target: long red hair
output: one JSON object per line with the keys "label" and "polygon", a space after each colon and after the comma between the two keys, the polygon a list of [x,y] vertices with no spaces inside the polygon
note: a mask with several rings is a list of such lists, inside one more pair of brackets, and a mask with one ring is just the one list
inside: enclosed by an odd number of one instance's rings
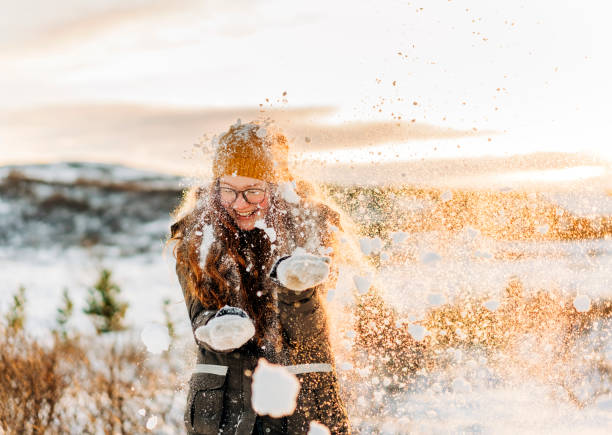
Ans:
{"label": "long red hair", "polygon": [[[217,179],[208,190],[200,188],[196,189],[195,200],[197,205],[193,211],[173,225],[171,239],[178,242],[174,249],[177,261],[187,262],[190,275],[188,280],[187,291],[201,302],[204,307],[211,309],[219,309],[225,305],[236,304],[237,300],[241,301],[241,306],[254,321],[257,339],[260,344],[265,335],[275,328],[277,311],[275,297],[265,286],[266,272],[270,269],[272,258],[272,244],[262,229],[255,228],[249,231],[240,230],[220,202],[218,192],[219,181]],[[284,209],[284,202],[276,199],[274,186],[270,185],[270,206],[266,218],[267,224],[273,226],[280,237],[293,227],[289,214]],[[201,258],[200,249],[204,225],[212,225],[216,241],[210,246],[206,258]],[[229,255],[237,267],[240,277],[239,288],[235,288],[235,284],[228,279],[228,271],[235,265],[224,260],[225,254]],[[209,279],[212,285],[206,283]]]}

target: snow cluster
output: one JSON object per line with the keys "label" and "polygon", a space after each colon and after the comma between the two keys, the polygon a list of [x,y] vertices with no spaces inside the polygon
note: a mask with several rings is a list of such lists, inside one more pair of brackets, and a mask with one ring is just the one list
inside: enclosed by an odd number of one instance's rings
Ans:
{"label": "snow cluster", "polygon": [[590,298],[586,295],[579,295],[573,300],[573,304],[575,308],[578,312],[585,312],[589,311],[591,306],[591,302]]}
{"label": "snow cluster", "polygon": [[251,399],[253,408],[259,415],[269,415],[274,418],[278,418],[292,414],[296,407],[300,384],[296,376],[292,374],[285,368],[279,365],[272,364],[261,357],[253,374],[252,393]]}
{"label": "snow cluster", "polygon": [[149,323],[141,330],[141,339],[148,351],[154,354],[160,354],[164,351],[168,350],[171,340],[166,326],[156,323]]}
{"label": "snow cluster", "polygon": [[295,190],[295,182],[286,181],[288,182],[283,182],[279,184],[278,189],[280,195],[286,202],[294,204],[298,204],[300,199]]}
{"label": "snow cluster", "polygon": [[315,421],[311,421],[308,433],[308,435],[330,435],[330,430],[323,424]]}
{"label": "snow cluster", "polygon": [[408,328],[408,331],[413,338],[418,341],[422,341],[428,333],[427,329],[421,325],[415,324],[410,324]]}
{"label": "snow cluster", "polygon": [[275,229],[271,227],[268,227],[265,222],[264,219],[260,219],[255,222],[255,228],[258,228],[263,230],[268,237],[271,243],[275,242],[277,238],[277,235]]}
{"label": "snow cluster", "polygon": [[200,248],[200,264],[201,268],[204,268],[207,256],[211,246],[215,240],[213,225],[204,225],[202,232],[197,231],[195,235],[202,236]]}
{"label": "snow cluster", "polygon": [[355,286],[360,294],[364,294],[367,293],[370,288],[372,284],[371,280],[369,277],[365,277],[357,275],[356,274],[353,278]]}
{"label": "snow cluster", "polygon": [[490,299],[490,300],[485,301],[483,305],[490,311],[496,311],[499,306],[500,306],[500,302],[498,300],[494,299]]}
{"label": "snow cluster", "polygon": [[363,237],[359,241],[360,248],[364,255],[368,256],[380,252],[383,246],[383,243],[380,237],[371,238]]}

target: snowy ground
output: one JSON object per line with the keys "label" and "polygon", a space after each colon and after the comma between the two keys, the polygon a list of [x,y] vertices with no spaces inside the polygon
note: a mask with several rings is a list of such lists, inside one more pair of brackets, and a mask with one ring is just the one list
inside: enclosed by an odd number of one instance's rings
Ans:
{"label": "snowy ground", "polygon": [[[448,349],[449,364],[444,369],[419,372],[413,385],[402,391],[390,391],[388,380],[357,372],[345,363],[338,366],[351,383],[349,389],[359,393],[351,405],[353,426],[361,433],[609,433],[612,426],[612,380],[591,370],[593,360],[612,366],[612,324],[603,321],[591,334],[582,338],[572,351],[576,358],[572,390],[584,402],[582,408],[571,401],[566,391],[550,381],[551,375],[526,377],[524,367],[504,366],[503,355],[485,355],[477,350]],[[433,306],[469,293],[491,300],[499,299],[510,277],[519,277],[526,288],[560,291],[570,297],[586,295],[593,301],[612,298],[612,240],[560,242],[502,242],[489,240],[468,229],[451,241],[440,242],[436,233],[417,234],[383,247],[384,257],[376,275],[369,277],[384,293],[386,301],[398,309],[408,322],[416,322]],[[167,298],[171,301],[169,309],[181,341],[189,341],[191,333],[170,250],[164,256],[162,239],[147,235],[149,249],[145,252],[122,250],[120,245],[67,246],[46,242],[35,248],[21,245],[0,247],[0,265],[1,275],[0,312],[6,312],[19,285],[25,286],[27,302],[27,330],[43,339],[55,325],[56,307],[60,306],[63,289],[67,288],[75,304],[74,315],[68,327],[87,334],[95,331],[82,311],[88,288],[95,282],[102,267],[112,270],[114,280],[122,289],[121,297],[129,303],[126,322],[138,333],[150,324],[163,322],[162,301]],[[328,296],[333,307],[347,305],[355,291],[354,268],[342,267],[337,290]],[[171,221],[152,216],[153,234],[162,233]],[[178,347],[173,351],[190,366],[193,354],[189,349]],[[533,363],[545,355],[545,349],[532,354]]]}

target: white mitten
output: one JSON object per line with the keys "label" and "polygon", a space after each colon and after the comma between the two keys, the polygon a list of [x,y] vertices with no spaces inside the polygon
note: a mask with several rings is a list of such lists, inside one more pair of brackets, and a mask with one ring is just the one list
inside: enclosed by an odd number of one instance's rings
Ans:
{"label": "white mitten", "polygon": [[223,352],[239,348],[252,338],[256,332],[252,321],[244,311],[238,308],[234,307],[225,306],[211,319],[204,325],[197,328],[195,332],[196,338],[205,343],[215,350]]}
{"label": "white mitten", "polygon": [[286,288],[296,291],[302,291],[313,287],[325,281],[329,275],[330,269],[331,258],[326,256],[319,256],[296,250],[291,256],[285,259],[281,260],[277,267],[276,272],[278,281]]}

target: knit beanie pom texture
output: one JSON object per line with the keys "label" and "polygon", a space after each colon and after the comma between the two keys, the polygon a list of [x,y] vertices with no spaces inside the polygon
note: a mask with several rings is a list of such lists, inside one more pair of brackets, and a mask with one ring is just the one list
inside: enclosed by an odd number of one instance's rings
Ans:
{"label": "knit beanie pom texture", "polygon": [[270,182],[278,182],[290,179],[288,168],[288,143],[286,137],[278,130],[253,122],[242,124],[239,119],[236,124],[232,125],[229,130],[218,138],[213,159],[213,177],[218,178],[225,175],[235,175],[248,177]]}

